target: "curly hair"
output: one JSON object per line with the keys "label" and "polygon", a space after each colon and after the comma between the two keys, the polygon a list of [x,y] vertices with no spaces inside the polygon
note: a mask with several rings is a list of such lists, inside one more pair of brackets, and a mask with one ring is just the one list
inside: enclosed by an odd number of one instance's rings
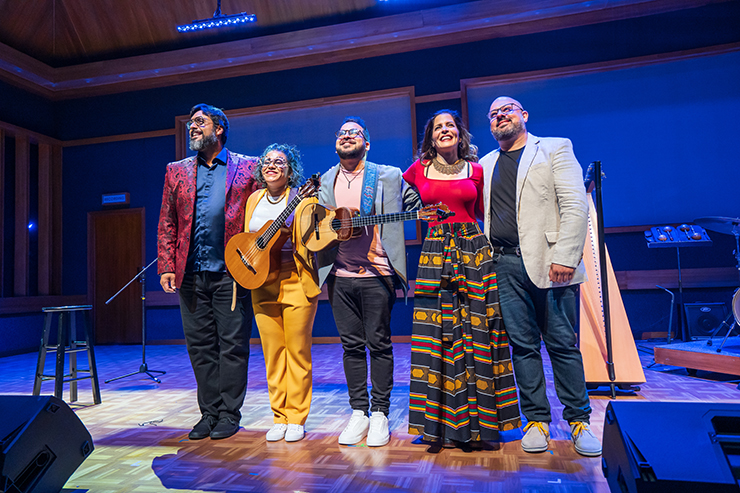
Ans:
{"label": "curly hair", "polygon": [[190,115],[191,119],[196,112],[201,111],[205,115],[212,120],[215,126],[220,126],[223,130],[221,137],[221,146],[225,145],[228,137],[229,129],[229,122],[223,110],[219,108],[203,103],[195,105],[191,110]]}
{"label": "curly hair", "polygon": [[434,121],[437,116],[444,114],[450,115],[454,121],[459,133],[458,150],[457,148],[458,159],[463,159],[474,162],[478,160],[477,153],[477,146],[471,144],[472,136],[464,125],[460,116],[456,111],[447,109],[442,109],[433,114],[426,123],[422,142],[417,157],[423,162],[429,162],[438,154],[433,145],[432,137],[434,126]]}
{"label": "curly hair", "polygon": [[282,152],[286,157],[288,162],[287,176],[288,174],[288,180],[287,187],[294,188],[301,185],[303,181],[303,168],[299,150],[294,145],[272,143],[262,153],[253,172],[254,179],[263,187],[267,185],[262,175],[262,167],[267,154],[272,151]]}

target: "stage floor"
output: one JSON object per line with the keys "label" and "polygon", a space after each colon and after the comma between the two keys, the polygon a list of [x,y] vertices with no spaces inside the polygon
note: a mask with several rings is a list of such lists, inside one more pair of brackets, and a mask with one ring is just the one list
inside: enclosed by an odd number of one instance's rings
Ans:
{"label": "stage floor", "polygon": [[[410,344],[395,344],[394,351],[396,367],[390,419],[392,438],[387,447],[341,446],[336,441],[350,415],[339,344],[313,346],[314,382],[312,409],[306,424],[307,438],[297,443],[266,443],[264,436],[272,424],[261,347],[251,347],[248,390],[239,432],[232,438],[219,441],[188,441],[187,434],[200,417],[196,402],[194,378],[184,346],[148,346],[147,363],[152,370],[167,370],[160,385],[139,375],[107,384],[102,381],[137,370],[141,361],[141,346],[101,346],[96,348],[103,404],[93,406],[89,381],[80,382],[80,403],[73,407],[94,438],[95,450],[68,481],[64,491],[106,493],[179,491],[186,492],[375,492],[395,491],[421,493],[440,492],[609,492],[601,471],[601,458],[584,458],[575,452],[568,437],[568,425],[561,420],[562,407],[555,396],[551,370],[547,361],[548,395],[553,406],[552,440],[549,452],[529,455],[520,449],[520,430],[502,434],[502,442],[489,444],[484,450],[440,449],[418,442],[417,438],[407,434]],[[626,400],[713,402],[740,402],[740,394],[735,384],[680,375],[683,371],[655,365],[637,395],[617,397]],[[31,394],[37,355],[33,353],[0,359],[0,394]],[[608,396],[591,393],[593,431],[601,438]],[[653,351],[640,352],[644,367],[650,363]],[[45,381],[41,392],[53,393],[53,383]]]}

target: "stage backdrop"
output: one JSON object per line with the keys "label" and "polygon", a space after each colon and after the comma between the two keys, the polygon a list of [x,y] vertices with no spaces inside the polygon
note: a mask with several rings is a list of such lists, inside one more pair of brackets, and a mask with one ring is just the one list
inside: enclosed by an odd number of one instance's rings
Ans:
{"label": "stage backdrop", "polygon": [[740,216],[740,164],[735,144],[740,133],[740,52],[734,51],[710,56],[692,57],[654,64],[649,59],[578,67],[461,81],[463,101],[472,134],[482,156],[498,146],[491,135],[486,115],[492,101],[499,95],[508,95],[520,101],[529,113],[528,130],[538,136],[568,137],[572,140],[576,156],[585,170],[590,161],[601,160],[607,177],[604,181],[604,214],[606,227],[690,222],[695,218],[703,216]]}
{"label": "stage backdrop", "polygon": [[[230,127],[227,147],[238,152],[258,157],[266,147],[273,143],[285,143],[297,146],[301,153],[305,177],[315,173],[323,173],[339,162],[335,149],[335,133],[341,126],[345,116],[359,116],[366,122],[371,144],[368,159],[376,163],[396,166],[405,171],[413,161],[414,150],[416,146],[413,98],[413,87],[397,89],[254,108],[226,111]],[[184,124],[188,119],[187,115],[177,118],[178,146],[178,157],[195,154],[186,148],[187,140]],[[405,222],[406,241],[419,242],[417,222]]]}

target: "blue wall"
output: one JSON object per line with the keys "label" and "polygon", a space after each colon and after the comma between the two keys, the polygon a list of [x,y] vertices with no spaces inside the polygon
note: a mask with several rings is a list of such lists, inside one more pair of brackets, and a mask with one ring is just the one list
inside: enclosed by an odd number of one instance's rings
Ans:
{"label": "blue wall", "polygon": [[[417,96],[457,91],[463,79],[569,66],[740,42],[740,2],[727,2],[699,8],[640,18],[529,35],[497,39],[314,67],[105,96],[50,102],[0,82],[0,120],[64,140],[160,130],[173,128],[175,116],[185,114],[194,103],[204,101],[229,109],[235,109],[409,86],[413,86]],[[629,151],[636,136],[642,139],[634,161],[621,157],[615,162],[605,162],[608,174],[615,174],[606,225],[647,223],[650,219],[691,221],[691,201],[715,205],[727,215],[736,209],[737,197],[723,192],[734,184],[725,177],[734,165],[719,147],[736,135],[737,97],[728,100],[704,89],[720,75],[725,84],[723,91],[737,95],[737,59],[717,57],[700,59],[684,86],[672,85],[673,75],[667,66],[656,67],[653,74],[631,82],[628,72],[607,72],[599,75],[598,88],[621,85],[612,108],[601,107],[593,86],[580,86],[575,97],[566,80],[562,93],[575,101],[540,101],[534,89],[525,94],[536,107],[554,110],[546,120],[533,113],[533,123],[540,133],[567,136],[591,116],[606,124],[611,113],[634,126],[612,131],[579,141],[575,150],[583,162],[603,158],[602,149]],[[86,292],[86,213],[100,209],[100,194],[105,192],[130,191],[132,207],[146,207],[146,255],[149,260],[156,255],[156,229],[165,165],[176,157],[173,136],[64,148],[64,234],[63,295],[82,294]],[[607,238],[616,270],[675,268],[666,252],[647,251],[640,234],[611,236]],[[629,174],[646,183],[644,190],[653,190],[680,209],[680,213],[650,216],[654,208],[646,206],[642,196],[621,194],[621,182]],[[654,325],[652,303],[662,303],[655,293],[626,293],[625,300],[633,327]],[[181,338],[177,309],[163,308],[148,311],[151,339]],[[689,254],[698,267],[734,264],[725,244],[714,234],[715,248]],[[0,318],[0,351],[9,346],[8,337],[22,341],[20,328],[30,323],[26,317]],[[670,140],[670,151],[660,163],[663,171],[658,173],[652,163],[638,160],[648,152],[651,137],[657,145]],[[459,99],[416,105],[417,128],[420,132],[428,115],[442,107],[461,108]],[[317,317],[316,336],[336,330],[324,301]],[[394,330],[409,334],[409,317],[397,305]],[[693,139],[698,129],[703,136],[715,127],[722,138],[701,145]],[[476,141],[486,153],[493,145],[487,130],[475,131]],[[155,276],[148,276],[147,289],[160,290]],[[411,267],[418,257],[418,247],[408,254]],[[697,176],[710,183],[692,187]],[[37,342],[17,342],[34,350]],[[721,195],[711,184],[713,179],[721,185]],[[707,296],[726,296],[706,291]],[[571,115],[567,106],[579,110]],[[588,115],[595,106],[599,114]]]}

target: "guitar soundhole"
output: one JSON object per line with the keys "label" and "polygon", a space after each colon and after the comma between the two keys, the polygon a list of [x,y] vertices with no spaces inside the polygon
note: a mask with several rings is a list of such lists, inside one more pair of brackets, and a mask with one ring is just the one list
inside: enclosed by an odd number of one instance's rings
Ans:
{"label": "guitar soundhole", "polygon": [[258,248],[263,249],[267,248],[266,247],[266,243],[262,237],[258,237],[255,242]]}
{"label": "guitar soundhole", "polygon": [[331,221],[331,226],[334,231],[336,231],[342,228],[342,221],[339,219],[336,218]]}

